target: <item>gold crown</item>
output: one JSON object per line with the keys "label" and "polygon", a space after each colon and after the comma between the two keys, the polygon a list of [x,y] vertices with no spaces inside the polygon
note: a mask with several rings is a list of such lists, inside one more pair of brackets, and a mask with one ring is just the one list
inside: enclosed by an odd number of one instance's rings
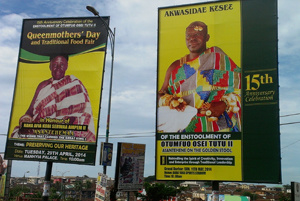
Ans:
{"label": "gold crown", "polygon": [[194,26],[194,30],[197,31],[202,31],[203,29],[203,27],[199,26]]}

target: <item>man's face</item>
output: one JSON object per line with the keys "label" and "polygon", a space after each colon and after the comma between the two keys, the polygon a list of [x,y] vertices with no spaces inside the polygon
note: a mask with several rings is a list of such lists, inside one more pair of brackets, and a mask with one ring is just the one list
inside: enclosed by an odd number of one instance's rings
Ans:
{"label": "man's face", "polygon": [[187,47],[191,53],[201,53],[205,51],[206,49],[206,42],[208,41],[209,37],[208,33],[207,35],[207,30],[201,26],[191,26],[193,27],[188,27],[186,30],[186,43]]}
{"label": "man's face", "polygon": [[54,80],[58,80],[62,79],[65,75],[65,73],[68,67],[68,61],[62,56],[58,56],[56,57],[50,61],[50,68],[52,76]]}

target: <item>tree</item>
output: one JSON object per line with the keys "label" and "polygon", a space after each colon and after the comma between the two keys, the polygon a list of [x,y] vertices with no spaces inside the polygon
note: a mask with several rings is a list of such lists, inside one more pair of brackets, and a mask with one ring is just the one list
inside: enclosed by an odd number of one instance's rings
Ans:
{"label": "tree", "polygon": [[167,181],[166,185],[169,186],[180,187],[180,185],[182,181]]}
{"label": "tree", "polygon": [[28,193],[30,192],[30,188],[29,188],[25,186],[19,185],[17,185],[12,188],[10,188],[9,193],[9,197],[16,197],[20,196],[24,193]]}
{"label": "tree", "polygon": [[143,199],[141,200],[152,201],[158,201],[162,199],[166,199],[171,196],[175,196],[183,190],[185,188],[176,188],[172,186],[168,186],[162,183],[156,183],[151,185],[150,183],[146,182],[144,184],[146,195],[143,195],[139,194],[137,195]]}
{"label": "tree", "polygon": [[156,179],[154,175],[153,176],[149,176],[144,179],[144,182],[146,182],[150,183],[156,181]]}
{"label": "tree", "polygon": [[62,187],[60,183],[61,182],[56,182],[53,184],[51,184],[50,193],[49,198],[52,199],[60,199],[62,196],[64,192],[60,192]]}
{"label": "tree", "polygon": [[291,201],[291,196],[288,195],[283,193],[281,193],[277,196],[279,196],[279,201]]}
{"label": "tree", "polygon": [[84,183],[84,188],[87,189],[91,188],[92,186],[92,182],[90,180],[86,180],[85,185]]}
{"label": "tree", "polygon": [[37,191],[32,194],[32,198],[42,198],[42,192],[41,191]]}
{"label": "tree", "polygon": [[79,200],[81,200],[82,196],[83,182],[81,180],[77,180],[76,182],[75,180],[75,189],[79,194],[79,198],[80,196]]}
{"label": "tree", "polygon": [[52,199],[59,199],[63,196],[61,194],[57,194],[56,190],[54,193],[53,190],[50,194],[49,198]]}
{"label": "tree", "polygon": [[[167,181],[166,185],[171,186],[177,186],[175,187],[180,186],[181,181]],[[144,183],[145,182],[151,183],[156,181],[155,175],[151,175],[153,176],[149,176],[144,179]]]}
{"label": "tree", "polygon": [[241,195],[250,197],[251,200],[256,200],[257,198],[257,194],[253,194],[247,191],[244,191],[246,192],[242,192],[244,193]]}
{"label": "tree", "polygon": [[210,186],[208,187],[212,186],[212,182],[210,181],[206,181],[205,183],[204,181],[204,186]]}

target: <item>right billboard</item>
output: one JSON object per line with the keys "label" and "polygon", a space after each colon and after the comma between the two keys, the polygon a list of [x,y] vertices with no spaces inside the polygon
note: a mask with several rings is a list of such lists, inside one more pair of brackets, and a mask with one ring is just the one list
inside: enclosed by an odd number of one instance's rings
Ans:
{"label": "right billboard", "polygon": [[278,60],[277,31],[277,0],[231,0],[158,8],[158,57],[156,135],[156,180],[206,180],[281,183],[280,141],[279,128]]}

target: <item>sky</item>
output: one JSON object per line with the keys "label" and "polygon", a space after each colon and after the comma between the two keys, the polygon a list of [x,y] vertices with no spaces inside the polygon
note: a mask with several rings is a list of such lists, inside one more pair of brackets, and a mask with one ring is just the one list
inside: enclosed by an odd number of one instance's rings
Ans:
{"label": "sky", "polygon": [[[146,153],[145,176],[155,175],[155,135],[157,46],[157,19],[159,7],[173,6],[191,3],[208,2],[203,0],[153,0],[149,1],[137,0],[62,0],[58,1],[48,0],[32,0],[28,1],[20,0],[0,0],[0,106],[0,152],[4,152],[8,128],[15,81],[22,23],[23,19],[36,18],[76,17],[93,16],[90,12],[86,10],[86,6],[90,5],[96,8],[102,16],[110,16],[110,28],[116,28],[116,37],[111,112],[110,135],[109,142],[113,143],[116,151],[117,142],[126,142],[146,144]],[[299,54],[300,50],[300,0],[278,0],[278,29],[280,104],[282,175],[282,184],[288,184],[292,181],[300,182],[300,162],[298,154],[300,150],[300,137],[299,132],[300,124],[291,122],[300,122],[300,89],[297,84],[300,79],[298,71],[300,60]],[[98,172],[103,172],[103,167],[99,165],[99,148],[98,146],[95,166],[62,164],[53,163],[52,176],[83,176],[96,177]],[[108,101],[111,54],[109,47],[106,61],[100,119],[99,142],[104,141]],[[45,176],[46,163],[17,161],[13,161],[12,177],[31,176]],[[107,175],[114,178],[116,153],[114,152],[113,165],[107,168]]]}

